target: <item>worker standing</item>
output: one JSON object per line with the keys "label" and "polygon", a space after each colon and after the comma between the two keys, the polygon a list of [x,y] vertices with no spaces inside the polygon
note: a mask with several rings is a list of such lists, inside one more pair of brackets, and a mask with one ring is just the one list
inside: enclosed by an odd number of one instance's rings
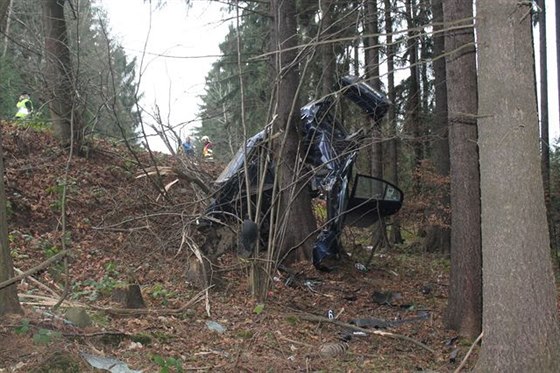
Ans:
{"label": "worker standing", "polygon": [[190,157],[193,156],[194,156],[194,147],[191,140],[190,136],[187,136],[184,143],[182,145],[184,151],[186,155]]}
{"label": "worker standing", "polygon": [[17,104],[16,103],[17,111],[15,115],[15,119],[21,120],[26,118],[27,116],[33,112],[33,106],[28,93],[24,92],[19,96],[19,97]]}
{"label": "worker standing", "polygon": [[212,149],[213,145],[208,136],[204,136],[200,139],[203,145],[202,154],[203,159],[208,160],[213,160],[213,151]]}

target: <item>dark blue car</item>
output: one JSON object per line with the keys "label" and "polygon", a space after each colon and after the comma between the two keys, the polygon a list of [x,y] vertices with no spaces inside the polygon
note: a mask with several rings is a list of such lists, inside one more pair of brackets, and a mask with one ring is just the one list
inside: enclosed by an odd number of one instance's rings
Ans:
{"label": "dark blue car", "polygon": [[[365,137],[365,127],[351,135],[334,114],[336,107],[336,99],[340,96],[348,99],[373,120],[374,125],[378,125],[388,110],[390,103],[383,94],[375,90],[365,83],[353,77],[348,76],[341,79],[339,94],[309,103],[301,109],[300,129],[303,135],[302,144],[306,151],[303,161],[312,175],[309,179],[309,188],[312,195],[327,199],[327,220],[315,241],[313,249],[313,263],[317,269],[323,269],[321,264],[326,258],[338,256],[341,247],[340,238],[344,224],[363,227],[370,226],[383,217],[394,214],[401,208],[403,201],[403,193],[398,187],[384,180],[365,175],[357,174],[353,175],[352,169],[357,157],[361,142]],[[272,189],[274,178],[274,166],[268,148],[268,139],[270,135],[270,127],[265,129],[248,139],[245,146],[240,149],[215,182],[215,190],[212,201],[206,211],[207,217],[227,222],[230,217],[238,220],[247,218],[249,206],[254,217],[256,206],[261,212],[261,237],[267,237],[268,217],[272,199]]]}

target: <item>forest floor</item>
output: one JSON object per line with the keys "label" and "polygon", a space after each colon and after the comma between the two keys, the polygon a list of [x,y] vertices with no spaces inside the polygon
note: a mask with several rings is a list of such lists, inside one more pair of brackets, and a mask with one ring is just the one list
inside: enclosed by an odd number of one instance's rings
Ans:
{"label": "forest floor", "polygon": [[[170,372],[203,371],[232,372],[362,372],[456,371],[474,341],[461,339],[443,325],[447,294],[449,259],[417,250],[410,240],[403,245],[375,253],[367,271],[358,270],[354,263],[370,256],[367,244],[358,244],[362,233],[349,230],[345,234],[349,256],[331,273],[317,272],[310,263],[297,263],[287,272],[276,272],[264,306],[255,301],[248,290],[247,267],[231,253],[225,253],[214,270],[218,280],[215,286],[202,291],[186,280],[185,272],[191,252],[185,241],[198,243],[205,238],[189,227],[204,204],[196,188],[182,180],[170,187],[166,198],[161,197],[154,186],[158,180],[136,176],[144,174],[140,165],[177,166],[177,159],[157,153],[152,159],[144,150],[135,157],[123,146],[100,140],[90,144],[85,156],[72,155],[59,148],[48,132],[19,128],[9,123],[2,123],[2,131],[9,219],[9,241],[15,268],[25,272],[66,249],[70,253],[66,260],[51,265],[16,283],[23,313],[0,318],[0,372],[95,372],[97,366],[113,372]],[[139,283],[146,309],[126,309],[116,289]],[[204,170],[206,180],[216,177],[225,165],[216,163],[201,163],[198,168]],[[478,350],[476,345],[463,368],[468,369],[475,364]],[[159,178],[159,185],[167,185],[175,179],[172,174]],[[88,316],[76,319],[69,314],[84,311]],[[66,288],[68,292],[60,306],[55,308]]]}

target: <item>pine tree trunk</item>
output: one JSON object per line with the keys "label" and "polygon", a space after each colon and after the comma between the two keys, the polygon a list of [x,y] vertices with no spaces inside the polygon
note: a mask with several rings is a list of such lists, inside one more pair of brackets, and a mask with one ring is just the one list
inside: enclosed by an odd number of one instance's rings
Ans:
{"label": "pine tree trunk", "polygon": [[451,168],[451,269],[448,305],[446,319],[447,325],[464,336],[474,338],[479,335],[481,328],[482,301],[481,296],[482,290],[480,220],[480,199],[476,116],[477,112],[477,87],[476,54],[474,43],[474,31],[472,27],[472,3],[461,0],[443,1],[444,19],[446,25],[454,24],[456,28],[447,32],[445,38],[448,108],[448,114],[450,126],[449,141]]}
{"label": "pine tree trunk", "polygon": [[[433,60],[435,101],[434,116],[432,130],[431,154],[436,172],[443,177],[448,177],[450,168],[448,133],[446,67],[444,53],[443,14],[443,9],[442,0],[432,0],[432,9],[434,29],[433,44]],[[434,252],[438,251],[446,254],[450,252],[450,227],[434,226],[428,227],[425,242],[425,249],[429,252]],[[450,202],[449,189],[447,188],[444,194],[444,200],[440,202],[449,207]]]}
{"label": "pine tree trunk", "polygon": [[523,6],[516,0],[486,0],[477,2],[477,34],[479,49],[479,108],[481,197],[482,211],[483,287],[483,341],[479,359],[475,370],[481,372],[560,372],[560,333],[558,321],[557,296],[549,249],[549,239],[539,154],[539,132],[535,93],[535,81],[532,67],[534,63],[532,45],[530,4]]}
{"label": "pine tree trunk", "polygon": [[419,77],[418,54],[418,33],[415,29],[415,7],[412,0],[405,0],[406,14],[408,32],[407,49],[409,64],[410,75],[409,80],[408,94],[406,108],[407,127],[413,136],[414,162],[415,167],[419,166],[420,162],[423,158],[423,146],[421,136],[421,128],[419,110],[420,112],[420,94]]}
{"label": "pine tree trunk", "polygon": [[[390,0],[384,0],[385,14],[385,30],[387,37],[386,43],[387,45],[387,77],[388,83],[387,88],[389,101],[393,103],[389,108],[387,119],[390,139],[387,148],[387,157],[389,161],[389,165],[387,168],[387,180],[394,184],[398,185],[399,178],[398,173],[398,142],[396,110],[395,103],[396,103],[395,82],[395,68],[394,64],[395,54],[395,45],[393,45],[393,11]],[[397,244],[403,241],[401,234],[400,225],[398,216],[394,216],[392,220],[389,242]]]}

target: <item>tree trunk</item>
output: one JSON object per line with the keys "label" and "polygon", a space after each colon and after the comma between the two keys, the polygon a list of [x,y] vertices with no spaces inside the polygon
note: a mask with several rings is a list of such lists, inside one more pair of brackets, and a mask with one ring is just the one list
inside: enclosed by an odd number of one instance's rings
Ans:
{"label": "tree trunk", "polygon": [[323,70],[322,77],[321,96],[331,95],[335,88],[336,60],[334,49],[334,45],[330,42],[328,42],[330,38],[330,32],[325,31],[332,25],[333,19],[332,15],[333,11],[331,8],[331,0],[327,0],[322,2],[322,9],[323,15],[321,23],[321,28],[323,36],[322,41],[327,42],[320,47],[321,58]]}
{"label": "tree trunk", "polygon": [[[434,33],[433,40],[433,60],[435,101],[434,116],[432,130],[432,149],[431,153],[436,172],[443,177],[448,177],[450,168],[448,133],[447,106],[447,96],[446,67],[444,53],[443,14],[443,9],[442,0],[432,0],[432,8]],[[450,228],[439,226],[429,226],[425,243],[425,247],[427,251],[432,252],[438,251],[442,253],[450,253]],[[446,207],[450,205],[449,189],[447,188],[443,203]]]}
{"label": "tree trunk", "polygon": [[448,326],[466,337],[475,338],[479,335],[481,328],[482,301],[481,296],[482,290],[480,220],[480,190],[478,158],[476,116],[477,112],[477,87],[476,54],[474,43],[474,31],[472,27],[472,3],[461,0],[443,1],[445,25],[460,25],[464,27],[448,31],[445,36],[448,108],[448,114],[450,125],[449,141],[451,168],[451,267],[449,296],[446,320]]}
{"label": "tree trunk", "polygon": [[7,53],[9,43],[9,39],[11,19],[11,15],[13,7],[13,0],[6,1],[2,1],[0,5],[0,29],[4,34],[4,44],[2,54],[2,58],[5,58]]}
{"label": "tree trunk", "polygon": [[[380,89],[381,85],[379,63],[380,59],[379,37],[378,15],[377,2],[374,0],[368,0],[366,3],[366,10],[365,27],[368,35],[364,38],[365,52],[365,61],[366,77],[369,84],[376,89]],[[383,163],[382,140],[382,132],[380,127],[380,123],[373,123],[373,119],[370,125],[373,127],[370,150],[371,158],[370,164],[371,166],[370,172],[373,177],[383,178]]]}
{"label": "tree trunk", "polygon": [[[560,0],[556,0],[555,4],[555,8],[556,40],[556,45],[557,57],[556,61],[557,65],[557,71],[560,71]],[[557,88],[560,92],[560,74],[557,74]],[[558,109],[560,112],[560,95],[559,93],[558,98],[559,102],[557,103],[558,105]],[[555,125],[558,126],[558,123]],[[557,139],[552,139],[555,140]]]}
{"label": "tree trunk", "polygon": [[[4,185],[4,167],[3,158],[4,158],[2,142],[2,131],[0,131],[0,283],[1,283],[14,277],[14,273],[8,239],[7,207],[7,203]],[[9,313],[22,313],[17,294],[17,284],[12,284],[0,290],[0,316]]]}
{"label": "tree trunk", "polygon": [[64,13],[64,0],[42,0],[43,20],[45,32],[46,74],[46,89],[50,114],[53,126],[54,134],[63,146],[68,146],[74,139],[74,145],[78,146],[82,138],[79,118],[74,106],[76,89],[68,42],[66,24]]}
{"label": "tree trunk", "polygon": [[301,177],[300,165],[298,151],[299,138],[298,134],[299,122],[299,105],[297,97],[299,76],[297,62],[297,36],[296,11],[294,1],[271,0],[271,4],[273,24],[273,47],[277,51],[275,61],[277,83],[277,101],[276,112],[277,116],[274,126],[275,132],[281,130],[286,134],[284,144],[275,144],[280,193],[278,220],[276,222],[277,234],[275,240],[281,249],[281,257],[290,252],[289,259],[294,260],[311,259],[311,246],[305,244],[306,237],[315,230],[315,221],[311,207],[311,197]]}
{"label": "tree trunk", "polygon": [[[387,167],[387,180],[398,186],[398,147],[397,120],[396,109],[395,105],[396,101],[394,71],[395,46],[393,43],[393,24],[391,0],[384,0],[385,14],[385,30],[387,37],[386,41],[387,49],[387,74],[388,86],[387,84],[388,98],[392,104],[389,108],[387,118],[390,140],[388,141],[387,154],[389,161],[389,167]],[[402,243],[402,238],[400,228],[400,224],[398,216],[392,216],[391,234],[389,240],[393,243]]]}
{"label": "tree trunk", "polygon": [[6,30],[7,21],[9,10],[11,6],[11,0],[3,0],[1,1],[0,2],[0,31],[5,32]]}
{"label": "tree trunk", "polygon": [[[541,165],[545,200],[545,204],[547,208],[547,216],[550,216],[550,144],[549,129],[548,106],[548,83],[546,33],[546,12],[544,0],[538,0],[537,3],[541,10],[538,14],[539,30],[539,53],[540,75],[540,121],[541,143]],[[549,218],[546,220],[550,222]]]}
{"label": "tree trunk", "polygon": [[423,157],[423,148],[421,136],[420,123],[420,117],[419,113],[420,107],[419,67],[418,64],[418,34],[415,30],[415,7],[412,0],[405,0],[407,25],[408,29],[407,52],[409,56],[409,68],[410,72],[407,103],[406,106],[406,116],[408,119],[407,127],[412,133],[413,138],[414,160],[414,167],[418,167]]}
{"label": "tree trunk", "polygon": [[542,175],[539,166],[538,119],[536,107],[531,28],[530,5],[521,7],[517,0],[484,0],[477,3],[477,34],[479,49],[479,107],[481,196],[482,212],[483,287],[483,342],[476,370],[483,372],[560,372],[560,333],[558,321],[557,296],[549,249],[549,239],[543,193]]}

